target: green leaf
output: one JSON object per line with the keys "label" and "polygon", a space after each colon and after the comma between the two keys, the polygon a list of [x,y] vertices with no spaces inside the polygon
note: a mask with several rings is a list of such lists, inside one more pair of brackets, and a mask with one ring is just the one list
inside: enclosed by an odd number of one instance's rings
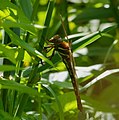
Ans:
{"label": "green leaf", "polygon": [[[0,71],[4,72],[5,71],[12,71],[16,70],[16,67],[11,65],[0,65]],[[22,69],[21,67],[20,69]],[[18,69],[18,68],[17,67],[17,69]]]}
{"label": "green leaf", "polygon": [[[28,18],[27,18],[22,10],[14,4],[8,0],[0,0],[0,4],[1,2],[0,6],[1,10],[5,10],[5,9],[10,12],[8,12],[9,14],[9,16],[11,16],[15,19],[19,19],[20,23],[25,23],[30,24],[31,23],[29,19],[28,21]],[[17,16],[16,14],[17,12]],[[16,12],[16,13],[15,14],[15,12]]]}
{"label": "green leaf", "polygon": [[6,8],[9,7],[15,9],[17,9],[17,7],[14,3],[13,5],[9,0],[0,0],[0,4],[1,2],[0,7],[1,10]]}
{"label": "green leaf", "polygon": [[14,44],[22,47],[23,48],[29,53],[35,56],[37,56],[37,57],[42,59],[52,66],[54,66],[50,60],[45,57],[38,51],[34,48],[32,47],[27,43],[19,38],[14,32],[9,29],[5,28],[7,29],[5,29],[8,34],[9,35],[11,39]]}
{"label": "green leaf", "polygon": [[108,32],[115,29],[115,28],[118,26],[114,25],[112,26],[111,26],[107,28],[106,27],[103,31],[99,32],[101,31],[97,31],[91,34],[85,36],[77,40],[72,43],[72,46],[74,50],[83,48],[90,44],[94,42],[100,38],[104,36],[109,37],[113,37],[109,34],[106,33]]}
{"label": "green leaf", "polygon": [[[116,29],[117,27],[117,25],[113,25],[109,26],[102,31],[104,33],[106,33]],[[111,35],[110,33],[109,35]]]}
{"label": "green leaf", "polygon": [[[5,28],[10,28],[11,27],[16,28],[17,27],[27,31],[34,35],[36,35],[36,30],[33,24],[23,23],[22,21],[22,23],[10,21],[11,20],[4,20],[6,21],[2,22],[1,26],[3,26]],[[45,27],[39,26],[39,28],[43,28]]]}
{"label": "green leaf", "polygon": [[[104,102],[104,103],[113,105],[118,106],[119,95],[117,95],[117,91],[119,91],[119,87],[118,84],[119,82],[115,83],[117,84],[112,84],[106,88],[104,89],[102,93],[99,94],[101,95],[96,97],[98,98],[100,102]],[[114,81],[115,81],[115,79],[111,79]],[[108,78],[109,78],[109,77],[108,76]],[[111,96],[111,97],[110,98],[110,96]]]}
{"label": "green leaf", "polygon": [[105,103],[102,101],[98,101],[91,98],[87,96],[82,96],[83,100],[87,101],[85,103],[86,105],[85,106],[93,107],[91,108],[97,111],[108,112],[114,113],[118,113],[119,115],[119,110],[110,106],[110,105]]}
{"label": "green leaf", "polygon": [[54,81],[53,83],[59,87],[69,89],[73,89],[71,82],[69,83],[70,82],[66,82]]}
{"label": "green leaf", "polygon": [[11,115],[6,112],[2,110],[0,110],[0,120],[20,120],[20,119],[16,117],[14,118],[11,116],[9,116]]}
{"label": "green leaf", "polygon": [[119,72],[119,69],[114,69],[110,70],[107,70],[102,73],[98,76],[92,80],[90,81],[92,82],[90,82],[83,87],[82,91],[85,90],[100,80],[112,74],[117,73]]}
{"label": "green leaf", "polygon": [[40,97],[39,93],[35,90],[29,87],[18,83],[14,81],[1,78],[0,79],[0,89],[8,89],[15,90],[22,93],[26,93],[30,95],[31,96],[39,96]]}
{"label": "green leaf", "polygon": [[[55,1],[54,0],[50,0],[47,8],[47,12],[44,24],[44,26],[46,26],[45,30],[44,28],[41,35],[40,37],[39,35],[39,39],[38,42],[39,40],[39,45],[42,49],[45,42],[47,34],[47,33],[50,23],[53,11]],[[40,48],[39,47],[39,49],[40,49]]]}
{"label": "green leaf", "polygon": [[[29,19],[30,20],[31,19],[32,11],[33,11],[32,4],[30,0],[24,0],[26,1],[20,0],[19,1],[19,2],[21,6],[21,7],[23,10],[25,14]],[[27,6],[27,7],[26,8],[26,6]]]}
{"label": "green leaf", "polygon": [[59,100],[57,96],[54,91],[53,91],[51,87],[47,86],[47,88],[45,85],[44,87],[48,89],[54,97],[56,101],[59,113],[60,119],[63,120],[64,120],[64,116],[63,111],[61,104],[63,102],[59,101]]}
{"label": "green leaf", "polygon": [[76,48],[80,49],[83,48],[88,45],[92,43],[101,37],[102,37],[101,33],[97,32],[90,34],[79,39],[72,43],[73,50],[74,49],[78,49]]}
{"label": "green leaf", "polygon": [[[77,104],[74,92],[67,92],[69,93],[65,93],[62,95],[58,96],[58,98],[60,102],[63,109],[63,112],[65,112],[69,111],[73,109],[77,109]],[[57,109],[56,103],[53,103],[52,107],[53,105],[53,109],[56,109],[54,110],[58,112],[58,107]]]}
{"label": "green leaf", "polygon": [[93,8],[89,7],[87,8],[86,8],[78,14],[75,14],[75,19],[73,21],[77,23],[78,22],[84,20],[86,21],[87,19],[87,21],[93,19],[100,19],[104,18],[102,19],[106,18],[110,18],[114,16],[114,15],[111,9],[109,8],[99,7],[101,8]]}
{"label": "green leaf", "polygon": [[0,50],[4,56],[2,57],[5,57],[11,61],[11,62],[15,64],[16,62],[15,56],[15,52],[11,47],[3,45],[4,44],[0,44]]}

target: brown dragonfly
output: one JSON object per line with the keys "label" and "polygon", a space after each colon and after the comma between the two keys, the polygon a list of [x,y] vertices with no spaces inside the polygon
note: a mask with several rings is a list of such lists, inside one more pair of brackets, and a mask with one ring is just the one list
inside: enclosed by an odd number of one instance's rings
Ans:
{"label": "brown dragonfly", "polygon": [[73,86],[77,101],[77,106],[80,111],[83,112],[83,109],[81,101],[80,94],[79,92],[77,79],[76,72],[74,64],[74,59],[72,53],[71,47],[71,43],[69,42],[63,41],[63,39],[58,35],[56,35],[50,39],[49,42],[52,44],[49,44],[50,49],[51,47],[50,51],[53,47],[54,49],[54,50],[51,56],[52,59],[52,55],[53,57],[55,51],[57,51],[61,57],[63,62],[65,65],[69,73]]}

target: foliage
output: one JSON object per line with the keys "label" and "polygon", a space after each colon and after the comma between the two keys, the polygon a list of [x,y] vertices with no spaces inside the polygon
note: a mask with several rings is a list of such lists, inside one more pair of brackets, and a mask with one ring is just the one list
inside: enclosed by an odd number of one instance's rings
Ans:
{"label": "foliage", "polygon": [[[118,10],[119,0],[86,0],[88,1],[67,0],[0,0],[0,65],[0,119],[5,120],[38,120],[36,119],[45,120],[69,120],[84,119],[92,120],[93,119],[99,120],[108,119],[114,120],[119,119],[119,96],[117,92],[119,89],[118,85],[119,81],[118,78],[119,68],[119,54],[118,56],[119,48],[119,12]],[[72,48],[74,57],[76,64],[76,69],[83,107],[85,112],[85,117],[77,110],[76,100],[71,82],[67,71],[60,57],[56,52],[51,61],[47,58],[52,54],[52,50],[47,54],[43,47],[48,45],[48,39],[58,33],[63,39],[66,35],[62,27],[64,25],[69,39],[72,43]],[[61,14],[63,21],[63,25],[60,19]]]}

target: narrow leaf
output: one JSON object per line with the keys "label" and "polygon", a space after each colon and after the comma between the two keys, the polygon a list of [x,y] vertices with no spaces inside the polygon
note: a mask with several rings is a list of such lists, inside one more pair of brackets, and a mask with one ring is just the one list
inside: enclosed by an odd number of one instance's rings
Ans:
{"label": "narrow leaf", "polygon": [[85,90],[97,82],[103,78],[105,78],[105,77],[115,73],[118,73],[119,71],[119,69],[111,69],[113,70],[108,70],[104,72],[97,77],[92,80],[92,81],[85,85],[81,91]]}
{"label": "narrow leaf", "polygon": [[18,91],[22,93],[26,93],[33,96],[36,95],[34,96],[39,96],[39,93],[35,90],[27,86],[23,85],[20,84],[14,81],[1,78],[0,79],[0,89],[10,89]]}
{"label": "narrow leaf", "polygon": [[[5,71],[12,71],[16,70],[16,67],[11,65],[0,65],[0,71],[4,72]],[[21,67],[20,69],[22,69]],[[18,69],[18,68],[17,67],[17,69]]]}
{"label": "narrow leaf", "polygon": [[17,45],[22,47],[23,48],[28,52],[31,54],[33,54],[33,55],[38,57],[42,59],[52,66],[53,66],[52,62],[41,54],[41,53],[34,48],[32,47],[27,43],[19,38],[14,32],[9,29],[5,28],[7,29],[5,29],[8,34],[10,37],[13,43]]}
{"label": "narrow leaf", "polygon": [[4,56],[2,57],[5,57],[11,61],[11,62],[15,64],[16,62],[15,56],[15,52],[11,47],[3,45],[4,44],[0,44],[0,50]]}

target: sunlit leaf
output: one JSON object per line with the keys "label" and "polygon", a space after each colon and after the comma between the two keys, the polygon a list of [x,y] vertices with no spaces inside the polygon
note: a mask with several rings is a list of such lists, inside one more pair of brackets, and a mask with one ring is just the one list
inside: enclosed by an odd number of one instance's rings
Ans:
{"label": "sunlit leaf", "polygon": [[[76,100],[74,92],[69,92],[67,93],[63,93],[65,94],[61,95],[58,97],[60,101],[64,112],[74,109],[78,108],[77,107],[77,105]],[[54,108],[52,109],[56,109],[54,110],[58,111],[58,109],[55,103],[54,103],[52,107]]]}
{"label": "sunlit leaf", "polygon": [[[0,65],[0,71],[3,71],[1,72],[6,71],[15,71],[16,69],[16,67],[11,65]],[[22,69],[21,67],[20,69]],[[18,69],[18,68],[17,67],[17,69]]]}
{"label": "sunlit leaf", "polygon": [[22,93],[26,93],[33,96],[33,95],[38,96],[39,96],[39,93],[35,90],[29,87],[18,83],[14,81],[1,78],[0,79],[0,89],[9,89],[18,91]]}
{"label": "sunlit leaf", "polygon": [[11,61],[11,62],[15,64],[16,62],[15,56],[15,52],[11,47],[3,45],[4,44],[0,44],[0,50],[4,56],[5,57]]}
{"label": "sunlit leaf", "polygon": [[31,54],[33,54],[33,55],[38,57],[42,59],[48,63],[53,66],[52,62],[41,54],[41,53],[34,48],[32,47],[27,43],[19,38],[14,32],[9,29],[6,29],[6,31],[10,37],[13,43],[17,45],[22,47],[23,48],[28,52]]}

